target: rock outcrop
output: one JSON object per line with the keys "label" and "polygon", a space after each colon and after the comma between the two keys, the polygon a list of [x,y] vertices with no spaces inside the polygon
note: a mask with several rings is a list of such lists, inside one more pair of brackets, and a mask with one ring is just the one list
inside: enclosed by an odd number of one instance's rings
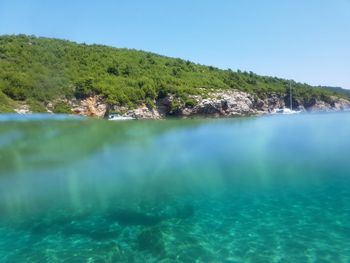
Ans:
{"label": "rock outcrop", "polygon": [[137,119],[161,119],[165,115],[161,115],[157,109],[153,109],[146,106],[147,105],[142,105],[134,109],[128,109],[127,107],[114,105],[109,107],[107,114],[107,116],[109,112],[114,113],[118,113],[126,117],[131,117]]}
{"label": "rock outcrop", "polygon": [[185,116],[200,115],[211,116],[209,115],[220,116],[232,116],[253,115],[261,113],[254,106],[255,100],[252,96],[246,93],[242,92],[232,91],[227,92],[213,93],[209,94],[209,98],[199,100],[197,105],[192,108],[188,108],[186,107],[181,111],[181,115]]}
{"label": "rock outcrop", "polygon": [[332,96],[331,101],[327,102],[326,101],[318,100],[315,99],[308,103],[307,107],[305,107],[307,111],[312,112],[325,112],[340,111],[349,110],[350,108],[350,101],[341,98],[333,97]]}
{"label": "rock outcrop", "polygon": [[89,97],[83,100],[76,100],[68,101],[68,104],[71,106],[72,110],[75,114],[93,117],[103,118],[105,115],[108,107],[105,99],[101,96],[92,96],[94,97]]}

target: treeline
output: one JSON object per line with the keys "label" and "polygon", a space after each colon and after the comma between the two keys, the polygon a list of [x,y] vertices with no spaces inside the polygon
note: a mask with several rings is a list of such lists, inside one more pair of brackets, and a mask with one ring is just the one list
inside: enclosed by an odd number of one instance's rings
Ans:
{"label": "treeline", "polygon": [[[87,45],[61,40],[22,35],[15,36],[0,36],[0,104],[0,112],[10,108],[12,103],[18,101],[25,101],[35,111],[44,110],[45,104],[58,98],[77,98],[81,99],[96,94],[100,94],[106,97],[109,103],[129,106],[130,108],[145,102],[149,107],[153,107],[155,99],[171,94],[175,95],[185,102],[191,103],[189,96],[197,94],[204,95],[216,90],[234,89],[248,92],[260,97],[264,97],[273,92],[284,94],[288,91],[289,81],[282,79],[257,75],[252,72],[245,72],[219,69],[214,67],[201,65],[180,59],[166,57],[147,52],[125,49],[120,49],[99,45]],[[295,99],[302,99],[319,98],[325,100],[329,100],[331,96],[350,96],[337,90],[314,87],[304,84],[292,82]]]}

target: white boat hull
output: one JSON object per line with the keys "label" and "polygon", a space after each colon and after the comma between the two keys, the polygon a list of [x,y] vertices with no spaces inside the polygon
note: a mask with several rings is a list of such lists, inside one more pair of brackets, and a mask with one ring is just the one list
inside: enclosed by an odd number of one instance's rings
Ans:
{"label": "white boat hull", "polygon": [[114,115],[110,115],[108,118],[108,120],[113,121],[120,121],[131,120],[135,120],[135,118],[127,116],[120,116]]}
{"label": "white boat hull", "polygon": [[278,109],[274,110],[273,114],[289,115],[296,114],[300,114],[301,112],[302,111],[298,111],[292,110],[288,108],[284,108],[282,109]]}

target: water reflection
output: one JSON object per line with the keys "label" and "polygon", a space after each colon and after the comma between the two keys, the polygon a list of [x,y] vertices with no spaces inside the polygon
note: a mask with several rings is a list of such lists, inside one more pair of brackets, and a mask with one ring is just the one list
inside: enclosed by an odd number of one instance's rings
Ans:
{"label": "water reflection", "polygon": [[147,143],[147,141],[152,141],[154,137],[174,129],[188,128],[200,125],[202,120],[179,122],[175,121],[157,122],[112,122],[92,120],[94,121],[51,121],[11,122],[3,123],[0,127],[0,171],[2,175],[23,169],[39,169],[47,167],[52,168],[55,166],[60,166],[70,162],[76,162],[82,159],[87,158],[96,152],[101,151],[106,153],[118,144],[125,144],[129,143],[140,144]]}

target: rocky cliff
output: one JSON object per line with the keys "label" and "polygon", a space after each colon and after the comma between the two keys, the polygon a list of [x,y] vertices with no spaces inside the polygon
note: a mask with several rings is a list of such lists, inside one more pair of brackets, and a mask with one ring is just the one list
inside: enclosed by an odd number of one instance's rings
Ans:
{"label": "rocky cliff", "polygon": [[[71,108],[72,113],[88,116],[102,118],[107,116],[111,113],[118,113],[123,116],[132,117],[138,119],[159,119],[170,116],[179,117],[227,117],[270,114],[275,110],[280,108],[289,107],[289,99],[288,95],[281,95],[273,93],[269,94],[265,99],[262,99],[247,93],[239,91],[229,90],[231,91],[225,91],[209,93],[206,97],[198,96],[190,96],[191,103],[186,103],[172,94],[154,101],[154,107],[148,107],[145,105],[140,105],[136,108],[130,110],[127,106],[109,105],[104,98],[100,96],[90,97],[84,100],[79,100],[67,101]],[[293,108],[303,111],[313,112],[324,111],[322,112],[337,111],[341,111],[350,109],[350,101],[341,98],[333,97],[328,101],[313,99],[301,101],[293,100]]]}

